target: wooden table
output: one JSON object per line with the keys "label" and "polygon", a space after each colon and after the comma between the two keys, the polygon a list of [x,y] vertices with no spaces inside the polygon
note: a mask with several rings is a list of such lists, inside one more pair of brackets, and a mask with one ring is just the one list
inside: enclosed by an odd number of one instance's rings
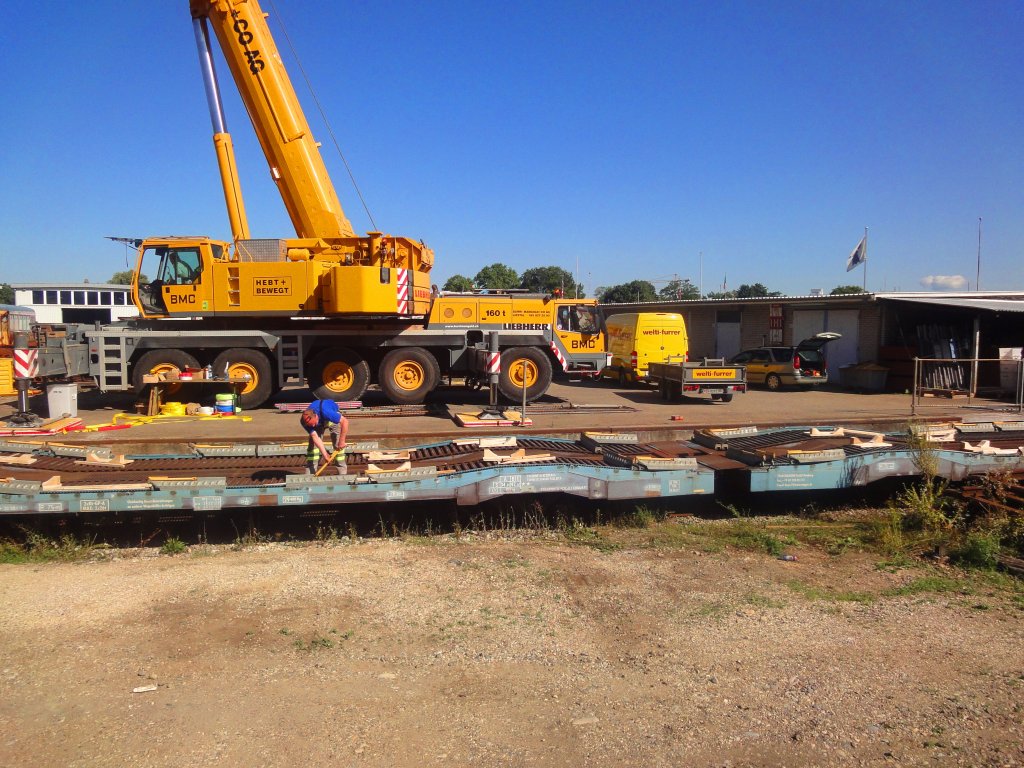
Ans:
{"label": "wooden table", "polygon": [[159,414],[162,405],[169,401],[178,401],[184,403],[194,402],[203,405],[215,406],[217,394],[230,393],[234,395],[236,406],[241,393],[250,381],[246,378],[234,378],[230,379],[201,379],[169,381],[163,381],[145,384],[139,394],[137,405],[145,415],[152,416]]}

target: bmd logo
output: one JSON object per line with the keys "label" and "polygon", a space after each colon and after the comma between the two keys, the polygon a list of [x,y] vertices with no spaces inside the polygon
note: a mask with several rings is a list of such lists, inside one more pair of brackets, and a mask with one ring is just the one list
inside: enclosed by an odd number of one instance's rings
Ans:
{"label": "bmd logo", "polygon": [[171,305],[176,305],[189,304],[194,305],[196,302],[196,295],[194,294],[179,295],[175,294],[170,294],[168,298]]}

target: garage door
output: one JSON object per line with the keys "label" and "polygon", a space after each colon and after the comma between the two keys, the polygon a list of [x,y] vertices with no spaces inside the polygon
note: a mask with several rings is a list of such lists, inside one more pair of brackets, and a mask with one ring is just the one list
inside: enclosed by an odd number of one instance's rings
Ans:
{"label": "garage door", "polygon": [[715,353],[717,357],[728,359],[741,351],[741,327],[740,323],[741,312],[732,310],[717,310],[716,315],[716,324],[715,328],[716,340],[716,346]]}
{"label": "garage door", "polygon": [[797,344],[802,340],[824,331],[833,331],[841,334],[842,338],[831,342],[824,348],[828,366],[828,372],[833,384],[838,382],[839,370],[843,365],[859,363],[859,310],[802,310],[793,312],[793,345]]}

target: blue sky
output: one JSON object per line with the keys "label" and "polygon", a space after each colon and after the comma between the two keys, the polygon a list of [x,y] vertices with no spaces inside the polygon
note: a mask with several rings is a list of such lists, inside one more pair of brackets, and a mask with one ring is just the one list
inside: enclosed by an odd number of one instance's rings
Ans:
{"label": "blue sky", "polygon": [[[387,232],[423,239],[436,250],[435,283],[500,261],[518,270],[553,264],[578,272],[587,289],[637,279],[689,278],[707,291],[757,282],[792,295],[863,281],[861,269],[846,274],[845,259],[868,226],[868,290],[923,290],[922,278],[960,275],[975,287],[979,216],[983,221],[981,289],[1024,288],[1024,4],[1017,2],[682,2],[362,3],[276,0],[276,4],[378,225]],[[96,1],[88,3],[13,4],[5,10],[0,157],[0,282],[106,278],[126,266],[124,248],[102,239],[106,235],[204,234],[229,238],[187,1],[135,3]],[[254,237],[290,236],[292,230],[224,64],[218,67]],[[271,24],[348,215],[359,232],[371,228],[275,21]]]}

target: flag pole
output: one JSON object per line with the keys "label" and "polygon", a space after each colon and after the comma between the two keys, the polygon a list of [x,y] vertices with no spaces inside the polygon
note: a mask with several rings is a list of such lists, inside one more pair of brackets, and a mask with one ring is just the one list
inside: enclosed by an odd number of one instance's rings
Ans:
{"label": "flag pole", "polygon": [[866,292],[866,284],[867,262],[867,245],[868,229],[869,228],[865,227],[864,234],[864,259],[863,288],[864,292]]}
{"label": "flag pole", "polygon": [[976,283],[975,291],[980,291],[980,270],[981,256],[982,234],[982,217],[978,217],[978,239],[977,260]]}

